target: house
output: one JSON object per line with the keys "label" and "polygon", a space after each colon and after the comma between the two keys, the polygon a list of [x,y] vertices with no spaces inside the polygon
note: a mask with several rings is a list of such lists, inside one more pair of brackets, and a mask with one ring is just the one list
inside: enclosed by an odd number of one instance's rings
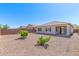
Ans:
{"label": "house", "polygon": [[74,28],[74,33],[79,33],[79,25],[76,25],[75,23]]}
{"label": "house", "polygon": [[29,23],[26,27],[29,32],[36,32],[36,25],[30,24]]}
{"label": "house", "polygon": [[74,29],[72,24],[66,22],[54,21],[53,22],[49,22],[45,24],[37,26],[36,29],[36,33],[49,34],[58,35],[67,36],[71,36],[69,35],[73,34]]}

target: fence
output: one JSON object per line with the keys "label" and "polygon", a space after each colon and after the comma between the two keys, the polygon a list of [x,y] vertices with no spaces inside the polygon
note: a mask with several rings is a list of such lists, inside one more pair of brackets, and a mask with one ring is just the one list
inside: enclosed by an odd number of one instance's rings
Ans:
{"label": "fence", "polygon": [[2,29],[1,31],[1,35],[13,34],[17,34],[19,30],[20,29]]}
{"label": "fence", "polygon": [[[4,29],[0,30],[0,35],[4,35],[13,34],[18,34],[18,33],[20,29]],[[31,33],[37,32],[35,30],[31,29],[23,29],[26,30],[29,32],[33,32]]]}

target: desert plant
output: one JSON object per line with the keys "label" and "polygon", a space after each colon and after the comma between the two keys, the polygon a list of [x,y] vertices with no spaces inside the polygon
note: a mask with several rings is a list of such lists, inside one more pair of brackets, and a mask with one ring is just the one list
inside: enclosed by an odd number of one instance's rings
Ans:
{"label": "desert plant", "polygon": [[44,46],[50,39],[50,37],[46,37],[43,36],[39,37],[39,38],[37,42],[39,45]]}
{"label": "desert plant", "polygon": [[26,38],[28,35],[28,31],[22,30],[20,30],[19,33],[22,39],[23,37],[23,39]]}

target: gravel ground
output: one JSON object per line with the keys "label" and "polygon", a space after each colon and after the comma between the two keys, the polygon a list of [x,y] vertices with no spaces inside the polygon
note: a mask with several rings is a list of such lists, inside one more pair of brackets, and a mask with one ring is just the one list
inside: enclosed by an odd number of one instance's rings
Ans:
{"label": "gravel ground", "polygon": [[51,36],[51,40],[47,43],[49,44],[44,46],[45,47],[40,46],[36,46],[37,40],[41,35],[42,34],[36,34],[30,33],[28,37],[24,40],[20,39],[16,39],[20,37],[20,36],[16,34],[17,35],[2,35],[0,39],[0,55],[5,56],[72,56],[72,55],[74,56],[78,56],[79,54],[79,37],[76,33],[72,36],[69,38],[63,37]]}

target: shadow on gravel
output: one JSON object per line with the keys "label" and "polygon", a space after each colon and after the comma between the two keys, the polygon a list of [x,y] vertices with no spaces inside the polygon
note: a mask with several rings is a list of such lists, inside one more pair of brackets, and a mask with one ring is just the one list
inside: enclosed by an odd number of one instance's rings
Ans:
{"label": "shadow on gravel", "polygon": [[20,38],[22,37],[15,39],[16,40],[25,40],[27,38]]}
{"label": "shadow on gravel", "polygon": [[42,46],[38,44],[35,44],[35,47],[42,47],[46,49],[47,49],[49,45],[47,44],[46,44]]}
{"label": "shadow on gravel", "polygon": [[59,35],[47,34],[40,33],[36,33],[36,34],[45,35],[54,36],[59,37],[70,38],[72,38],[70,37],[74,35],[72,34],[68,36],[63,35]]}

